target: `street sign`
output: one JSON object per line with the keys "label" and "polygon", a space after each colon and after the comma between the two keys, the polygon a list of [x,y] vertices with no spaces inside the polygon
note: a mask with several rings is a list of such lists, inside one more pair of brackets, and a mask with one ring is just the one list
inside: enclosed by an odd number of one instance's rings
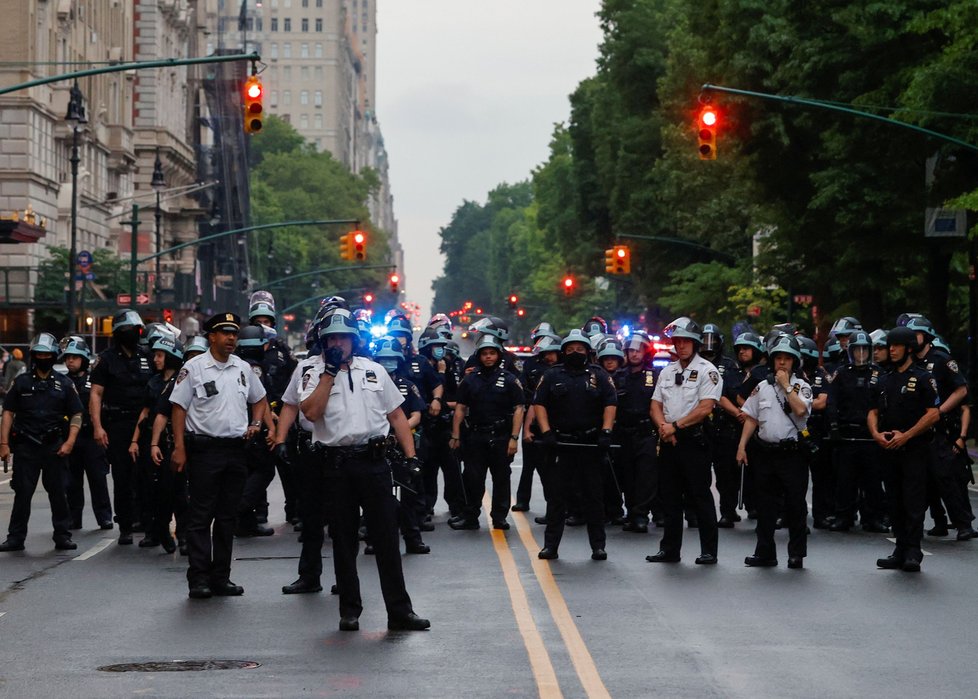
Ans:
{"label": "street sign", "polygon": [[76,265],[84,272],[88,272],[93,262],[93,258],[92,253],[86,250],[81,250],[76,256]]}
{"label": "street sign", "polygon": [[74,279],[77,281],[93,281],[95,278],[95,274],[92,272],[76,272],[74,275]]}
{"label": "street sign", "polygon": [[794,295],[793,298],[794,303],[801,305],[808,305],[812,304],[813,300],[813,295],[801,295]]}
{"label": "street sign", "polygon": [[966,237],[966,210],[954,210],[938,208],[926,208],[925,213],[925,237]]}
{"label": "street sign", "polygon": [[[131,305],[131,295],[127,293],[117,293],[116,303],[120,306],[126,306]],[[136,297],[136,305],[145,305],[150,303],[150,296],[145,293],[139,293]]]}

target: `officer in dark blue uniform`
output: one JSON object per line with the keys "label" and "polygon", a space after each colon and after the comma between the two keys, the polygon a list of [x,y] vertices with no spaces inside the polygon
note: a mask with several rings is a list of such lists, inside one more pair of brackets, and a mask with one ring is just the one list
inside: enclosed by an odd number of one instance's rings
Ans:
{"label": "officer in dark blue uniform", "polygon": [[[451,329],[443,326],[433,327],[429,325],[418,339],[418,355],[413,361],[427,362],[442,383],[441,393],[433,392],[430,406],[422,408],[421,437],[422,446],[425,511],[425,518],[430,520],[438,494],[438,472],[442,472],[445,485],[444,497],[451,514],[459,514],[462,504],[461,483],[457,464],[449,446],[454,408],[461,376],[457,374],[446,356],[446,347],[451,338]],[[413,370],[409,379],[413,382],[421,376]],[[424,523],[426,531],[435,528],[429,523]]]}
{"label": "officer in dark blue uniform", "polygon": [[589,364],[590,340],[582,331],[574,329],[564,338],[561,345],[562,363],[543,374],[534,399],[535,416],[541,431],[538,441],[547,449],[547,523],[544,538],[544,546],[538,554],[540,559],[556,559],[564,528],[568,505],[576,491],[582,494],[589,541],[593,560],[607,560],[604,520],[602,462],[610,449],[618,395],[613,380],[602,368]]}
{"label": "officer in dark blue uniform", "polygon": [[59,352],[57,340],[48,333],[42,333],[32,342],[30,350],[32,368],[15,379],[3,402],[3,416],[0,425],[0,457],[6,464],[12,453],[16,456],[11,484],[15,494],[6,541],[0,544],[0,551],[22,551],[27,534],[32,500],[39,478],[47,492],[52,513],[55,547],[60,550],[73,550],[77,548],[70,535],[71,517],[65,492],[68,468],[67,457],[72,451],[83,420],[81,403],[74,385],[69,378],[53,371],[53,366]]}
{"label": "officer in dark blue uniform", "polygon": [[869,434],[866,418],[870,407],[871,385],[882,371],[870,361],[872,342],[865,331],[859,330],[850,335],[847,345],[848,362],[839,367],[833,380],[828,402],[827,414],[831,437],[837,441],[835,449],[836,515],[830,529],[834,531],[848,531],[854,523],[857,506],[861,514],[860,520],[864,531],[882,533],[889,530],[883,524],[885,509],[881,470],[879,464],[879,448]]}
{"label": "officer in dark blue uniform", "polygon": [[[481,340],[481,335],[490,335],[495,337],[503,348],[500,363],[502,369],[519,377],[522,373],[523,363],[515,354],[505,349],[505,344],[509,342],[510,334],[507,324],[500,318],[493,316],[488,316],[481,319],[469,327],[469,333],[480,333],[477,337]],[[464,365],[464,373],[468,374],[480,370],[480,364],[477,356],[474,352],[466,361]]]}
{"label": "officer in dark blue uniform", "polygon": [[611,455],[620,473],[626,513],[623,531],[647,534],[652,503],[658,491],[657,446],[657,433],[650,414],[652,396],[655,388],[655,373],[646,367],[646,359],[652,347],[648,339],[641,335],[633,335],[625,345],[625,366],[613,375],[617,394],[617,407],[613,440],[621,446]]}
{"label": "officer in dark blue uniform", "polygon": [[512,507],[512,511],[528,511],[532,492],[533,474],[538,472],[542,486],[545,480],[544,465],[545,460],[543,450],[536,440],[539,436],[540,430],[534,414],[533,397],[543,374],[557,363],[560,351],[560,337],[554,333],[549,323],[541,323],[534,331],[534,356],[524,361],[522,381],[524,392],[525,413],[522,440],[522,469],[516,492],[516,501]]}
{"label": "officer in dark blue uniform", "polygon": [[737,512],[738,496],[740,485],[740,469],[735,458],[744,416],[737,399],[743,379],[738,362],[733,358],[724,354],[724,338],[717,324],[707,323],[703,329],[703,343],[700,349],[700,355],[716,366],[721,379],[722,394],[708,424],[713,450],[713,464],[719,496],[720,516],[717,526],[721,528],[731,528],[742,519]]}
{"label": "officer in dark blue uniform", "polygon": [[833,457],[833,443],[826,441],[828,430],[825,417],[829,398],[830,378],[824,368],[819,365],[819,349],[814,340],[800,335],[798,340],[802,357],[802,369],[805,379],[811,387],[813,397],[811,414],[807,423],[812,442],[817,448],[809,462],[812,487],[812,510],[813,526],[817,529],[826,529],[831,526],[835,513],[835,479]]}
{"label": "officer in dark blue uniform", "polygon": [[94,515],[100,528],[104,530],[112,529],[112,507],[107,484],[108,464],[103,447],[95,442],[88,408],[91,386],[89,367],[91,356],[87,343],[80,337],[65,338],[61,357],[76,388],[83,407],[83,423],[69,458],[69,478],[66,490],[72,518],[72,529],[81,529],[85,502],[84,481],[88,481]]}
{"label": "officer in dark blue uniform", "polygon": [[139,349],[138,344],[144,325],[138,313],[127,308],[114,315],[112,327],[112,346],[100,353],[92,369],[91,380],[92,386],[89,406],[94,438],[106,451],[113,478],[115,517],[120,529],[119,544],[124,545],[132,544],[132,531],[136,515],[135,474],[136,467],[129,453],[129,447],[144,400],[147,386],[153,372],[147,356]]}
{"label": "officer in dark blue uniform", "polygon": [[873,386],[871,405],[867,420],[870,433],[882,449],[887,498],[896,546],[892,555],[877,560],[877,566],[886,569],[901,569],[908,572],[919,572],[922,559],[921,545],[924,517],[927,508],[926,489],[926,474],[933,437],[933,427],[940,420],[938,408],[940,404],[935,380],[928,372],[914,363],[914,354],[917,349],[917,334],[907,327],[898,327],[888,333],[888,344],[892,370],[880,376]]}
{"label": "officer in dark blue uniform", "polygon": [[[480,369],[465,376],[458,391],[449,445],[453,449],[463,449],[465,468],[463,476],[467,503],[459,519],[449,523],[452,528],[461,530],[478,529],[487,472],[492,476],[492,499],[490,514],[493,528],[505,530],[510,528],[507,518],[510,506],[511,487],[510,483],[511,469],[510,465],[517,451],[522,426],[524,393],[517,376],[501,368],[502,347],[494,336],[484,334],[476,345],[475,353],[481,365]],[[463,420],[467,429],[462,432]]]}
{"label": "officer in dark blue uniform", "polygon": [[940,401],[939,412],[941,418],[935,427],[935,438],[932,444],[932,456],[928,473],[929,499],[935,522],[934,535],[947,535],[947,520],[943,516],[942,501],[952,525],[958,530],[957,541],[965,541],[978,536],[971,524],[974,519],[967,485],[971,477],[970,459],[965,448],[966,433],[962,428],[962,406],[966,403],[968,395],[967,381],[950,355],[932,345],[937,333],[928,319],[921,316],[910,319],[906,326],[916,333],[919,350],[916,357],[917,364],[932,374],[936,382]]}

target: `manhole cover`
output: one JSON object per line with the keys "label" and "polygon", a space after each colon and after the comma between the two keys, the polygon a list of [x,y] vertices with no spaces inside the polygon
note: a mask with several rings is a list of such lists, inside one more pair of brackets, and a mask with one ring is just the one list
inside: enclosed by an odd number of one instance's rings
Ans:
{"label": "manhole cover", "polygon": [[228,660],[173,660],[171,661],[155,661],[136,663],[127,663],[108,665],[99,667],[98,671],[115,672],[174,672],[242,669],[254,669],[261,666],[260,662],[252,661]]}

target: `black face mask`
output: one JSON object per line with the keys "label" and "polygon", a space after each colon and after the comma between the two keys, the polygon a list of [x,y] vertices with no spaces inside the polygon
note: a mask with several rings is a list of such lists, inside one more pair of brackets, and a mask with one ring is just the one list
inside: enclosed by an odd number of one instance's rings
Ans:
{"label": "black face mask", "polygon": [[140,334],[138,328],[127,328],[116,333],[115,337],[120,346],[124,347],[130,350],[134,350],[137,346]]}
{"label": "black face mask", "polygon": [[571,352],[571,353],[564,355],[564,362],[569,368],[576,369],[580,369],[585,367],[587,363],[587,356],[585,353],[575,352]]}
{"label": "black face mask", "polygon": [[55,361],[55,357],[41,358],[35,358],[33,360],[33,365],[38,371],[45,372],[50,372],[53,368]]}

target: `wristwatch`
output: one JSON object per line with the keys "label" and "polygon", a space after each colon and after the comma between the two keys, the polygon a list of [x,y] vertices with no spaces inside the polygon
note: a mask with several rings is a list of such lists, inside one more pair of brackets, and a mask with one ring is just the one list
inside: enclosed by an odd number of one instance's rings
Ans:
{"label": "wristwatch", "polygon": [[260,427],[262,423],[259,421],[254,421],[250,423],[251,428],[252,427]]}
{"label": "wristwatch", "polygon": [[517,442],[519,441],[519,435],[513,434],[515,435],[511,435],[510,440]]}

